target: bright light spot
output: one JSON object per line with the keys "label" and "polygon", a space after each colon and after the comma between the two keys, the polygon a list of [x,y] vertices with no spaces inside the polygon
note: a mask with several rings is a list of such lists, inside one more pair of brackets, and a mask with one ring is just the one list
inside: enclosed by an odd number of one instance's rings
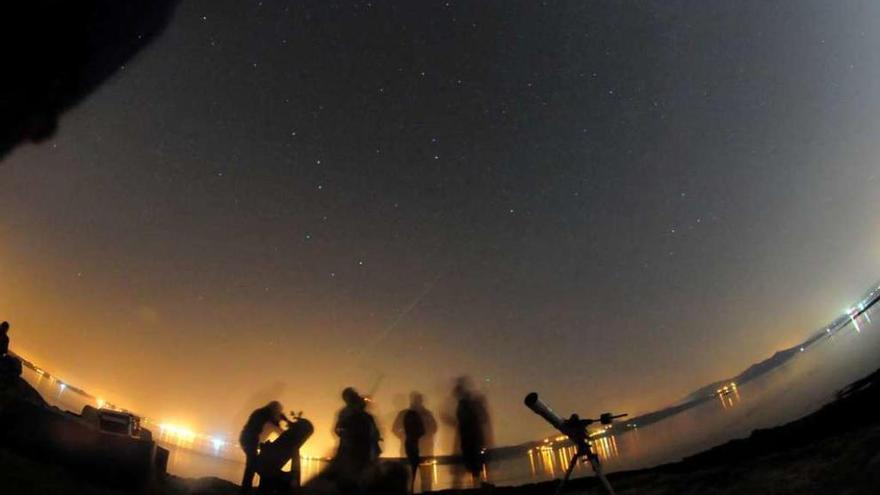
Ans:
{"label": "bright light spot", "polygon": [[105,407],[106,403],[107,402],[103,399],[99,398],[96,401],[96,402],[98,409],[101,409]]}
{"label": "bright light spot", "polygon": [[225,444],[225,442],[221,439],[217,438],[213,438],[212,437],[211,442],[215,451],[217,451],[221,449]]}
{"label": "bright light spot", "polygon": [[160,428],[161,434],[174,437],[178,440],[187,442],[191,442],[196,438],[196,433],[185,427],[180,426],[168,423],[160,423]]}

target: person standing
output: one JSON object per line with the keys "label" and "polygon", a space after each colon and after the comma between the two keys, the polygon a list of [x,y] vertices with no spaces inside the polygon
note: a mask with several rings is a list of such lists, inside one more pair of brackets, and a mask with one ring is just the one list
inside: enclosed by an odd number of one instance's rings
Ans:
{"label": "person standing", "polygon": [[469,379],[461,376],[456,382],[453,394],[457,401],[456,414],[458,441],[462,463],[465,469],[471,475],[473,486],[479,486],[485,463],[485,452],[489,445],[490,430],[489,425],[489,418],[484,398],[472,390]]}
{"label": "person standing", "polygon": [[21,376],[22,370],[22,366],[21,361],[9,353],[9,346],[10,340],[8,334],[10,326],[8,322],[4,321],[0,325],[0,380],[4,381],[9,380],[13,380]]}
{"label": "person standing", "polygon": [[8,354],[10,340],[8,334],[10,327],[9,323],[7,321],[3,321],[0,325],[0,359]]}
{"label": "person standing", "polygon": [[354,388],[348,387],[343,391],[342,396],[345,406],[339,413],[334,432],[339,436],[339,446],[334,461],[342,476],[351,480],[359,479],[366,470],[376,464],[381,450],[379,443],[381,439],[375,420],[371,414],[366,410],[367,402]]}
{"label": "person standing", "polygon": [[[433,453],[433,441],[437,428],[436,422],[433,415],[424,405],[424,396],[418,392],[412,392],[410,396],[410,406],[399,413],[395,421],[393,429],[396,435],[402,439],[405,453],[411,472],[410,492],[414,492],[415,479],[421,463],[423,452]],[[429,474],[421,473],[421,485],[422,491],[430,491],[432,478]]]}
{"label": "person standing", "polygon": [[283,412],[283,405],[277,401],[272,401],[266,405],[253,411],[250,415],[239,436],[239,443],[246,457],[245,466],[241,487],[241,493],[246,494],[251,492],[253,481],[257,468],[257,460],[260,444],[271,431],[282,433],[281,421],[290,422]]}

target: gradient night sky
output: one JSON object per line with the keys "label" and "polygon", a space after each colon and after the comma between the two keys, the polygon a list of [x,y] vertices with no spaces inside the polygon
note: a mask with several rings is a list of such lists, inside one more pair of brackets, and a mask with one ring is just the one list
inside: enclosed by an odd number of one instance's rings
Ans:
{"label": "gradient night sky", "polygon": [[498,444],[534,439],[548,428],[520,404],[527,391],[539,390],[559,412],[643,411],[666,404],[711,380],[733,374],[833,318],[880,274],[875,214],[880,206],[880,3],[871,1],[617,2],[421,1],[377,2],[186,0],[160,37],[87,100],[62,118],[57,136],[47,144],[21,146],[0,164],[0,318],[13,321],[13,347],[73,383],[138,411],[233,437],[246,410],[275,397],[317,421],[316,450],[331,446],[329,427],[344,385],[368,389],[380,378],[377,413],[386,428],[409,389],[423,390],[434,410],[448,397],[451,377],[470,373],[490,397]]}

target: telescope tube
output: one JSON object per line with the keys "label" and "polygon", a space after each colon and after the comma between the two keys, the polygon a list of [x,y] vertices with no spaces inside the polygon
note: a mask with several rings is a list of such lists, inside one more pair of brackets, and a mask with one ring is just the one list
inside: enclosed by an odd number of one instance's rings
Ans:
{"label": "telescope tube", "polygon": [[560,417],[548,406],[544,402],[540,400],[537,393],[533,392],[525,396],[524,404],[534,412],[543,418],[559,431],[564,431],[564,420]]}

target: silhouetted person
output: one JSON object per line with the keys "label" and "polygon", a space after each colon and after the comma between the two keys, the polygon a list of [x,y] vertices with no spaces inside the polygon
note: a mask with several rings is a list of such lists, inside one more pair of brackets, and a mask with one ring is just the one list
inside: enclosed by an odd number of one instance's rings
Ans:
{"label": "silhouetted person", "polygon": [[8,354],[9,344],[10,340],[8,334],[10,327],[9,323],[7,321],[3,321],[0,325],[0,357],[6,356]]}
{"label": "silhouetted person", "polygon": [[346,406],[339,412],[334,432],[339,436],[340,442],[336,455],[333,461],[341,476],[353,480],[359,479],[367,469],[376,465],[381,449],[379,445],[381,438],[373,416],[366,410],[367,402],[355,389],[348,387],[341,393]]}
{"label": "silhouetted person", "polygon": [[267,429],[282,433],[281,421],[291,422],[283,413],[283,405],[277,401],[273,401],[268,404],[252,412],[249,417],[240,434],[239,443],[246,456],[245,468],[241,488],[241,493],[250,493],[257,468],[258,456],[260,443],[264,438],[264,433]]}
{"label": "silhouetted person", "polygon": [[8,333],[10,326],[8,322],[4,321],[0,325],[0,378],[4,383],[8,381],[13,381],[21,375],[22,369],[21,361],[9,354],[9,338]]}
{"label": "silhouetted person", "polygon": [[484,398],[472,390],[469,379],[461,376],[456,382],[453,393],[457,403],[455,420],[457,425],[458,441],[462,463],[465,469],[471,476],[474,486],[479,484],[485,462],[485,451],[489,445],[489,419]]}
{"label": "silhouetted person", "polygon": [[[433,447],[434,435],[437,429],[437,425],[432,413],[424,407],[424,399],[421,393],[412,392],[410,396],[410,407],[399,413],[393,426],[393,431],[398,437],[402,438],[405,454],[411,470],[410,492],[414,492],[415,479],[422,459],[422,453],[433,454]],[[421,476],[421,483],[422,491],[431,491],[431,475],[423,472]]]}

